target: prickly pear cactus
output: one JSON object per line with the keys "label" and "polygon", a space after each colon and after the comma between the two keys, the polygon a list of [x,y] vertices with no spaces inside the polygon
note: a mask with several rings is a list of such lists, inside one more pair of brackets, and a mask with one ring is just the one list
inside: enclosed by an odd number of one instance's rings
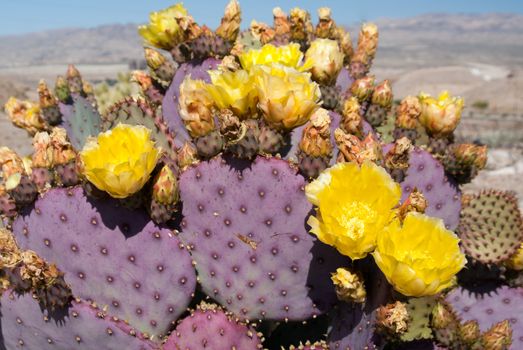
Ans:
{"label": "prickly pear cactus", "polygon": [[100,95],[73,65],[50,87],[42,80],[38,86],[38,103],[11,98],[4,107],[11,122],[33,136],[33,153],[25,159],[6,147],[0,147],[0,211],[4,228],[0,229],[0,349],[138,349],[142,350],[319,349],[517,349],[523,346],[520,322],[523,257],[523,227],[516,199],[510,194],[494,190],[462,195],[462,185],[471,181],[487,163],[486,146],[456,143],[454,135],[464,105],[462,99],[449,94],[408,96],[395,105],[390,81],[376,82],[371,66],[378,49],[378,27],[364,22],[354,43],[350,34],[333,20],[330,8],[318,8],[318,24],[304,9],[273,9],[273,25],[254,21],[241,32],[241,9],[237,0],[231,0],[217,29],[198,24],[181,3],[151,14],[149,23],[139,27],[148,71],[132,71],[133,97],[118,93],[118,103]]}

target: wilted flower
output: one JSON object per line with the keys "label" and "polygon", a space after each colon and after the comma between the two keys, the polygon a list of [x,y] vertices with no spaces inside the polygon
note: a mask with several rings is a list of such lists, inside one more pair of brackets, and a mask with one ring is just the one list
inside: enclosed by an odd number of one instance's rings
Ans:
{"label": "wilted flower", "polygon": [[473,166],[480,170],[485,168],[487,161],[487,146],[483,146],[472,144],[458,144],[453,147],[453,152],[455,156],[457,161],[462,164],[468,166]]}
{"label": "wilted flower", "polygon": [[5,110],[9,118],[14,125],[25,130],[32,135],[39,131],[45,130],[46,126],[40,113],[40,108],[38,104],[28,101],[21,101],[11,96],[5,105]]}
{"label": "wilted flower", "polygon": [[306,61],[310,61],[312,64],[310,71],[314,80],[325,85],[331,85],[336,79],[343,65],[344,56],[336,40],[322,39],[316,39],[311,44],[305,55]]}
{"label": "wilted flower", "polygon": [[80,154],[83,165],[83,175],[99,189],[108,192],[113,198],[124,198],[137,192],[145,185],[154,169],[159,158],[160,153],[151,139],[151,131],[143,126],[135,126],[120,124],[113,129],[98,135],[97,139],[90,139]]}
{"label": "wilted flower", "polygon": [[444,91],[439,95],[438,99],[436,99],[427,94],[421,93],[419,99],[421,106],[421,111],[420,122],[430,134],[438,136],[445,136],[453,132],[457,126],[460,120],[462,111],[464,104],[464,99],[457,97],[451,97],[448,91]]}
{"label": "wilted flower", "polygon": [[303,57],[303,53],[301,52],[299,44],[293,43],[291,44],[277,47],[271,44],[267,44],[259,49],[252,49],[240,55],[239,59],[242,66],[245,70],[250,71],[255,65],[264,65],[279,64],[297,69],[301,71],[308,70],[311,66],[311,62],[302,63]]}
{"label": "wilted flower", "polygon": [[347,302],[352,302],[361,303],[365,302],[366,292],[363,279],[360,274],[352,272],[348,269],[344,268],[337,268],[335,273],[331,273],[331,279],[335,287],[336,293],[339,300]]}
{"label": "wilted flower", "polygon": [[220,26],[216,30],[216,34],[226,40],[230,41],[234,41],[239,33],[241,20],[241,12],[239,4],[237,0],[231,0],[226,7],[224,17],[222,18]]}
{"label": "wilted flower", "polygon": [[398,127],[408,129],[415,129],[418,124],[418,119],[421,113],[421,106],[417,97],[413,96],[407,96],[402,100],[400,104],[396,110],[396,116],[395,125]]}
{"label": "wilted flower", "polygon": [[325,157],[331,155],[333,147],[330,141],[330,129],[331,119],[328,111],[322,108],[321,108],[311,115],[310,122],[305,127],[303,131],[302,138],[299,144],[299,149],[306,154],[313,157]]}
{"label": "wilted flower", "polygon": [[370,162],[365,162],[360,166],[355,163],[339,163],[321,173],[317,179],[305,187],[308,200],[318,207],[316,216],[310,216],[308,223],[311,227],[311,232],[317,236],[321,241],[336,248],[339,252],[353,259],[362,259],[375,248],[377,236],[389,223],[394,215],[393,209],[399,202],[401,195],[401,189],[384,169]]}
{"label": "wilted flower", "polygon": [[376,263],[396,290],[405,295],[418,297],[436,294],[453,285],[456,275],[466,263],[466,259],[459,247],[459,239],[453,232],[446,229],[442,220],[414,212],[410,212],[406,217],[402,224],[396,219],[382,232],[378,236],[377,248],[373,254]]}
{"label": "wilted flower", "polygon": [[179,3],[163,10],[156,12],[152,12],[150,15],[150,21],[148,25],[140,26],[138,30],[140,35],[151,45],[159,48],[169,50],[171,49],[184,40],[184,34],[177,21],[176,18],[187,16],[187,12],[181,3]]}
{"label": "wilted flower", "polygon": [[319,107],[318,103],[321,97],[321,93],[319,87],[316,83],[312,82],[309,73],[301,73],[291,68],[280,65],[273,65],[271,66],[257,66],[253,71],[254,82],[258,92],[259,102],[258,107],[262,110],[266,122],[272,127],[279,130],[290,130],[307,122],[311,114]]}
{"label": "wilted flower", "polygon": [[233,113],[239,117],[249,117],[256,113],[256,103],[257,103],[255,86],[253,85],[252,78],[246,70],[239,70],[232,72],[223,72],[215,70],[216,71],[208,71],[211,78],[212,84],[206,85],[207,89],[211,95],[217,107],[221,109],[230,109]]}
{"label": "wilted flower", "polygon": [[214,102],[212,97],[207,88],[207,84],[202,80],[194,80],[189,76],[184,79],[184,80],[180,86],[180,96],[179,100],[180,110],[180,115],[188,131],[192,137],[200,137],[205,135],[214,130],[214,120],[212,110]]}

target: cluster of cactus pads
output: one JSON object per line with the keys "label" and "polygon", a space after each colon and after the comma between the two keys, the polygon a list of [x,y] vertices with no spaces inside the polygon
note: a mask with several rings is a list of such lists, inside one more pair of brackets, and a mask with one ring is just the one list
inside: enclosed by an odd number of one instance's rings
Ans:
{"label": "cluster of cactus pads", "polygon": [[[240,4],[231,0],[216,31],[198,25],[180,4],[152,15],[150,25],[139,28],[147,43],[144,54],[150,70],[132,72],[132,80],[139,87],[140,97],[127,97],[100,112],[93,89],[73,65],[57,79],[53,91],[42,81],[38,88],[40,103],[10,99],[5,108],[13,123],[34,136],[34,154],[22,157],[6,147],[0,148],[0,208],[4,227],[0,231],[0,349],[162,349],[166,350],[333,349],[523,349],[523,222],[514,194],[494,190],[462,195],[460,186],[469,182],[486,164],[485,146],[455,143],[453,133],[461,117],[462,100],[442,95],[439,100],[426,95],[408,97],[394,105],[390,81],[376,82],[370,70],[379,43],[376,25],[363,24],[355,47],[348,32],[335,23],[328,8],[318,9],[319,21],[315,27],[306,11],[295,7],[288,16],[281,8],[274,9],[274,26],[254,21],[248,30],[240,31]],[[458,234],[467,263],[452,287],[436,295],[415,297],[399,294],[369,257],[353,261],[311,234],[308,219],[315,208],[306,198],[305,187],[331,165],[347,162],[376,164],[386,170],[403,191],[399,212],[417,211],[441,219],[446,228]],[[252,110],[238,107],[237,100],[244,99],[241,85],[223,94],[233,96],[228,105],[208,105],[201,95],[189,96],[189,84],[213,85],[216,71],[228,74],[247,68],[241,54],[270,47],[273,51],[294,43],[298,48],[298,61],[314,89],[311,109],[299,109],[299,91],[283,91],[284,107],[260,99]],[[145,126],[160,154],[153,159],[151,173],[136,174],[138,165],[132,165],[126,176],[144,180],[140,187],[126,195],[102,187],[96,179],[113,176],[111,184],[120,188],[117,165],[105,172],[90,172],[81,155],[98,136],[124,125]],[[315,53],[326,42],[338,50]],[[272,108],[288,111],[280,120]],[[351,283],[340,283],[344,270]],[[104,163],[103,154],[91,162]]]}

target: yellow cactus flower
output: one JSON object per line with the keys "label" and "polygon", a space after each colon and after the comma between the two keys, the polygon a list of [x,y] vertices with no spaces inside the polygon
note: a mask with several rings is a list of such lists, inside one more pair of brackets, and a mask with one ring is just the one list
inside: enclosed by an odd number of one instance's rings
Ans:
{"label": "yellow cactus flower", "polygon": [[455,275],[462,269],[466,262],[465,256],[459,249],[459,239],[453,232],[446,229],[442,220],[438,218],[434,218],[415,212],[409,212],[402,224],[396,220],[378,235],[377,247],[373,255],[377,264],[393,287],[399,292],[407,296],[421,297],[436,294],[453,285],[455,281]]}
{"label": "yellow cactus flower", "polygon": [[311,80],[310,73],[301,73],[292,68],[280,65],[274,65],[270,66],[256,66],[252,72],[255,85],[257,89],[259,102],[258,107],[263,112],[266,122],[272,127],[279,130],[290,130],[307,122],[311,114],[319,107],[318,103],[321,97],[321,93],[318,85]]}
{"label": "yellow cactus flower", "polygon": [[464,99],[457,97],[451,97],[448,91],[444,91],[436,98],[422,92],[419,97],[421,108],[420,122],[430,134],[440,136],[445,136],[453,132],[456,128],[460,120],[462,111],[464,106]]}
{"label": "yellow cactus flower", "polygon": [[515,254],[507,261],[507,266],[512,269],[517,270],[523,270],[523,244],[522,242],[519,248]]}
{"label": "yellow cactus flower", "polygon": [[177,4],[157,12],[152,12],[150,15],[150,21],[148,25],[143,25],[138,28],[139,33],[147,43],[158,48],[169,50],[171,49],[184,40],[184,32],[177,22],[177,18],[183,17],[187,16],[187,11],[180,2]]}
{"label": "yellow cactus flower", "polygon": [[300,49],[300,45],[295,43],[277,47],[271,44],[267,44],[259,49],[252,49],[240,55],[239,59],[242,66],[245,70],[250,71],[255,65],[265,65],[280,64],[285,66],[294,68],[300,71],[306,71],[312,67],[312,62],[310,61],[302,62],[303,58],[303,54]]}
{"label": "yellow cactus flower", "polygon": [[189,74],[184,80],[180,86],[180,96],[179,100],[180,110],[180,115],[190,135],[195,138],[206,135],[212,131],[215,127],[213,114],[212,110],[213,106],[213,99],[207,88],[207,84],[202,80],[192,80]]}
{"label": "yellow cactus flower", "polygon": [[246,70],[239,70],[232,72],[224,72],[215,70],[209,72],[212,83],[207,85],[207,89],[211,95],[217,107],[221,109],[229,109],[238,117],[249,117],[256,113],[257,96],[255,88],[252,82],[252,78]]}
{"label": "yellow cactus flower", "polygon": [[322,84],[331,85],[336,79],[343,65],[344,55],[341,51],[337,41],[326,39],[316,39],[311,44],[305,55],[307,61],[312,63],[311,73],[314,80]]}
{"label": "yellow cactus flower", "polygon": [[306,186],[306,194],[309,201],[318,207],[316,216],[310,216],[308,222],[311,228],[311,233],[315,234],[321,241],[336,248],[340,253],[348,256],[352,259],[359,259],[363,258],[376,247],[376,242],[378,235],[391,221],[394,215],[393,209],[399,202],[401,195],[400,187],[383,168],[366,160],[361,166],[353,162],[339,163],[323,172],[316,180]]}
{"label": "yellow cactus flower", "polygon": [[84,147],[80,154],[83,167],[83,175],[99,189],[105,191],[115,198],[125,198],[139,191],[146,183],[155,167],[161,152],[156,148],[154,143],[151,139],[151,131],[143,126],[134,126],[123,124],[119,124],[114,128],[98,135],[97,139],[91,139]]}

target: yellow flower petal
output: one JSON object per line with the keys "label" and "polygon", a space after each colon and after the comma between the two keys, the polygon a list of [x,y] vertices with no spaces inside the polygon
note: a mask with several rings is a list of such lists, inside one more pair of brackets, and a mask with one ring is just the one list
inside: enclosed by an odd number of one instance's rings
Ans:
{"label": "yellow flower petal", "polygon": [[311,233],[315,234],[321,241],[336,248],[339,252],[354,259],[359,259],[364,257],[375,248],[377,236],[391,220],[393,215],[393,209],[398,203],[401,196],[401,191],[399,185],[393,181],[384,169],[370,162],[366,162],[361,167],[355,163],[340,163],[326,170],[314,181],[306,186],[306,194],[308,199],[318,207],[316,216],[309,218],[308,222],[311,227]]}
{"label": "yellow flower petal", "polygon": [[151,131],[143,126],[135,126],[120,124],[113,129],[99,135],[97,139],[89,140],[80,154],[84,176],[99,189],[105,191],[115,198],[124,198],[137,192],[145,185],[155,167],[160,155],[159,150],[154,147],[154,143],[150,138]]}
{"label": "yellow flower petal", "polygon": [[417,297],[436,294],[449,287],[454,283],[455,276],[465,264],[466,260],[459,248],[459,240],[455,234],[445,228],[441,219],[432,218],[423,214],[412,212],[407,215],[402,225],[397,219],[378,234],[377,246],[373,256],[377,264],[393,287],[404,295]]}

